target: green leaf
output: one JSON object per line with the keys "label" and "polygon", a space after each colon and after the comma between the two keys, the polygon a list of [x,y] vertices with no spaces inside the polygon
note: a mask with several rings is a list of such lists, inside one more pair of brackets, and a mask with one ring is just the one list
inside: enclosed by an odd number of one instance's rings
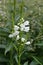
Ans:
{"label": "green leaf", "polygon": [[0,44],[0,48],[6,48],[6,45],[2,44]]}
{"label": "green leaf", "polygon": [[32,57],[38,64],[42,65],[42,64],[36,56],[32,56]]}
{"label": "green leaf", "polygon": [[17,53],[14,57],[17,63],[18,63],[18,60]]}
{"label": "green leaf", "polygon": [[24,63],[24,65],[28,65],[28,61]]}
{"label": "green leaf", "polygon": [[34,61],[33,61],[29,64],[32,65],[37,65],[38,63]]}
{"label": "green leaf", "polygon": [[16,45],[14,43],[13,46],[18,53],[18,49]]}
{"label": "green leaf", "polygon": [[6,53],[10,51],[12,49],[12,45],[10,43],[5,49],[5,56],[6,54]]}
{"label": "green leaf", "polygon": [[41,46],[43,46],[43,42],[39,43],[35,43],[34,45]]}
{"label": "green leaf", "polygon": [[8,62],[8,59],[4,57],[0,57],[0,62]]}

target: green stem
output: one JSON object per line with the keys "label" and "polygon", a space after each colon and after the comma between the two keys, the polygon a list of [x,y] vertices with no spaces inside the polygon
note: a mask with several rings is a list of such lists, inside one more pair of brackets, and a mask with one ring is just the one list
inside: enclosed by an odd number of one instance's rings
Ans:
{"label": "green stem", "polygon": [[18,65],[22,65],[20,63],[20,47],[19,45],[18,52]]}
{"label": "green stem", "polygon": [[[18,65],[21,65],[20,61],[21,63],[21,55],[20,57],[21,51],[21,43],[18,48]],[[23,16],[23,11],[24,1],[22,0],[20,7],[20,18],[24,17]]]}
{"label": "green stem", "polygon": [[12,13],[12,32],[14,32],[14,28],[15,20],[16,8],[16,0],[14,0],[13,5],[14,5],[14,9]]}
{"label": "green stem", "polygon": [[20,7],[20,16],[22,19],[23,15],[23,11],[24,1],[22,0]]}
{"label": "green stem", "polygon": [[10,65],[14,65],[13,62],[13,56],[12,58],[13,54],[13,47],[10,52]]}
{"label": "green stem", "polygon": [[14,0],[14,13],[13,11],[14,16],[14,20],[15,22],[15,18],[16,10],[16,0]]}
{"label": "green stem", "polygon": [[20,56],[18,59],[18,65],[22,65],[20,63]]}
{"label": "green stem", "polygon": [[[11,30],[12,34],[14,31],[14,27],[15,15],[16,9],[15,8],[16,4],[16,0],[14,0],[13,4],[14,8],[13,12],[11,13],[12,19],[12,32]],[[13,60],[13,47],[10,52],[10,65],[14,65]],[[11,2],[11,0],[10,0],[10,4]],[[13,40],[13,39],[12,38],[12,40]],[[12,42],[11,43],[12,45]]]}

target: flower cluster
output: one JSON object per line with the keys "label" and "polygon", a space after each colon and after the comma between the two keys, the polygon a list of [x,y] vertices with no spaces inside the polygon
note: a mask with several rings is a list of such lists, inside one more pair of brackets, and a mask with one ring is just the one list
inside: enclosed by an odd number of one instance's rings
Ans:
{"label": "flower cluster", "polygon": [[20,24],[20,30],[25,32],[29,32],[30,27],[29,26],[29,21],[25,21],[24,23]]}
{"label": "flower cluster", "polygon": [[[27,31],[28,33],[30,29],[29,25],[29,21],[24,21],[23,17],[22,20],[23,22],[22,23],[18,23],[17,25],[14,25],[14,32],[13,33],[9,35],[9,39],[10,38],[16,37],[17,42],[20,38],[21,42],[25,42],[26,39],[24,37],[20,37],[20,35],[19,35],[22,31],[27,33]],[[28,44],[26,45],[30,44],[30,41],[28,41],[24,44]],[[19,24],[20,25],[18,25],[18,24]]]}

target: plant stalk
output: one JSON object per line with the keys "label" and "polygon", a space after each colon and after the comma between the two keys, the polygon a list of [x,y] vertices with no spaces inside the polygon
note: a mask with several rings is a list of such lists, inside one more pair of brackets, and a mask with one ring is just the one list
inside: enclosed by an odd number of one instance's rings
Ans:
{"label": "plant stalk", "polygon": [[22,65],[20,63],[20,45],[18,48],[18,65]]}

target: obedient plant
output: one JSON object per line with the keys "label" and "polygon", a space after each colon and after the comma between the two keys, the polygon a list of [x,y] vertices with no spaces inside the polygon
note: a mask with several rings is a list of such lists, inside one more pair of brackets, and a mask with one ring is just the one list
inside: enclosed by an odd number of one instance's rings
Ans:
{"label": "obedient plant", "polygon": [[[16,41],[21,40],[21,42],[24,42],[26,44],[30,44],[30,41],[27,41],[30,39],[24,37],[27,37],[26,34],[29,33],[30,28],[29,23],[29,21],[24,21],[23,17],[21,20],[23,21],[21,22],[16,25],[15,24],[13,30],[14,28],[14,32],[9,35],[9,38],[15,38]],[[22,35],[23,35],[23,36],[22,37]],[[20,42],[19,41],[19,43],[20,43]]]}
{"label": "obedient plant", "polygon": [[[24,51],[25,45],[31,45],[31,43],[28,36],[27,36],[29,34],[29,31],[30,31],[30,24],[28,20],[26,20],[23,18],[23,5],[21,5],[20,14],[21,15],[20,18],[19,22],[17,24],[14,24],[14,21],[15,21],[15,11],[13,12],[13,15],[12,15],[12,26],[14,27],[12,29],[13,32],[11,32],[11,34],[10,33],[8,37],[13,40],[14,38],[15,42],[17,44],[17,46],[15,44],[14,47],[15,47],[17,53],[18,65],[21,65],[21,56],[23,52]],[[14,9],[15,9],[15,5],[17,5],[15,4],[17,2],[14,0]],[[13,63],[10,62],[11,65],[13,65]],[[13,42],[12,44],[14,44]],[[23,3],[23,0],[22,3]],[[14,16],[13,15],[14,15]],[[17,47],[18,46],[18,47]],[[12,50],[13,51],[13,50]],[[12,54],[11,54],[12,55]],[[11,58],[12,59],[12,58]]]}
{"label": "obedient plant", "polygon": [[26,21],[22,18],[21,18],[19,23],[13,26],[15,27],[12,29],[14,29],[12,33],[10,35],[9,33],[9,38],[13,38],[12,39],[14,38],[17,43],[18,46],[19,44],[18,48],[20,49],[16,50],[20,52],[17,52],[17,53],[19,57],[18,61],[18,65],[21,65],[20,61],[21,59],[20,60],[21,56],[21,55],[23,51],[20,50],[22,49],[23,50],[24,49],[24,45],[30,45],[31,43],[27,36],[27,35],[29,32],[30,28],[29,21]]}

